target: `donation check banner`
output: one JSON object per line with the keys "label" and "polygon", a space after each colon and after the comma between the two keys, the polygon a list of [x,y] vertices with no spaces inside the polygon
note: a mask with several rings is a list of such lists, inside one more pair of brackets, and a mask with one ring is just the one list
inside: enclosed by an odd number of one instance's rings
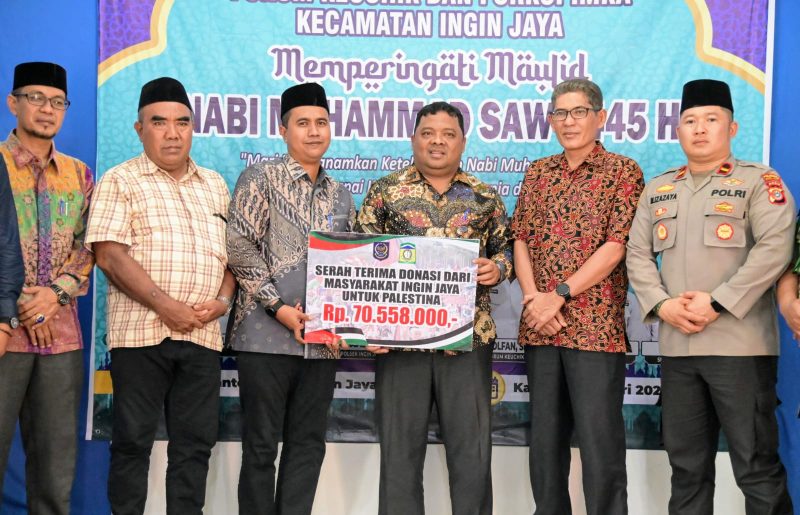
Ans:
{"label": "donation check banner", "polygon": [[479,255],[479,240],[408,236],[321,232],[310,232],[309,241],[306,310],[313,318],[306,323],[305,339],[310,343],[327,343],[337,336],[353,346],[373,345],[424,349],[471,350],[476,294],[476,266],[473,262]]}

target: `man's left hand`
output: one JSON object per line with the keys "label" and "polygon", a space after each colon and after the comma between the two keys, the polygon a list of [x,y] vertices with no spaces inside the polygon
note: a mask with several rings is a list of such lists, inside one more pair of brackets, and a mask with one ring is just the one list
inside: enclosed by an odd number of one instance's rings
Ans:
{"label": "man's left hand", "polygon": [[51,319],[56,313],[60,307],[57,296],[53,290],[48,287],[41,286],[23,287],[23,297],[28,297],[18,305],[20,314],[19,317],[20,322],[27,328],[31,328],[36,324],[36,320],[39,315],[44,315],[45,321]]}
{"label": "man's left hand", "polygon": [[564,298],[552,291],[547,293],[537,293],[525,304],[524,313],[524,321],[528,326],[533,328],[538,332],[559,313],[565,302]]}
{"label": "man's left hand", "polygon": [[707,321],[703,326],[704,327],[712,323],[719,318],[720,314],[715,311],[711,305],[711,296],[708,292],[698,291],[687,291],[682,294],[681,297],[689,301],[686,307],[690,312],[706,317]]}
{"label": "man's left hand", "polygon": [[228,309],[228,305],[220,300],[216,299],[213,299],[193,306],[193,308],[197,313],[199,319],[204,325],[226,314]]}
{"label": "man's left hand", "polygon": [[501,276],[500,270],[497,264],[493,261],[487,258],[478,258],[472,261],[474,264],[478,265],[477,272],[477,280],[479,284],[490,286],[494,286],[500,282]]}
{"label": "man's left hand", "polygon": [[47,318],[44,322],[29,327],[25,327],[32,345],[42,348],[48,348],[53,345],[55,337],[55,331],[54,331],[51,318]]}

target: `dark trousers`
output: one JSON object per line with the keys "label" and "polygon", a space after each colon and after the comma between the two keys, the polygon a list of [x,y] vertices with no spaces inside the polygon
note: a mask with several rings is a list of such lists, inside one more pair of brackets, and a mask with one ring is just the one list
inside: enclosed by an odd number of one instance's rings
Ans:
{"label": "dark trousers", "polygon": [[70,497],[75,473],[77,446],[78,415],[83,377],[83,353],[79,350],[59,354],[47,355],[8,352],[0,360],[0,493],[10,448],[18,418],[26,460],[26,487],[28,512],[32,515],[68,515],[70,511]]}
{"label": "dark trousers", "polygon": [[379,515],[424,515],[423,471],[428,439],[428,425],[433,401],[437,405],[442,439],[445,447],[449,478],[452,513],[456,515],[492,515],[491,451],[491,346],[487,345],[470,352],[447,356],[441,353],[393,351],[376,357],[376,407],[381,459],[379,495]]}
{"label": "dark trousers", "polygon": [[792,505],[787,492],[786,473],[777,453],[778,431],[775,414],[777,403],[775,391],[777,358],[772,356],[736,357],[701,356],[697,357],[664,357],[662,365],[662,418],[664,442],[672,469],[672,490],[669,506],[670,515],[712,515],[715,480],[715,462],[720,426],[726,435],[734,476],[745,497],[745,506],[747,515],[787,515],[792,513]]}
{"label": "dark trousers", "polygon": [[168,437],[166,484],[166,513],[178,515],[201,514],[204,503],[209,456],[217,438],[220,377],[219,353],[187,341],[178,341],[167,338],[158,345],[139,348],[118,348],[111,351],[111,373],[114,391],[111,455],[108,485],[108,495],[113,515],[142,514],[145,507],[150,456],[161,414],[165,414]]}
{"label": "dark trousers", "polygon": [[[307,515],[311,513],[326,446],[327,413],[333,396],[337,360],[306,360],[300,356],[240,352],[237,357],[241,406],[243,413],[242,442],[242,463],[238,488],[239,512],[244,515]],[[278,452],[278,444],[282,438],[283,444],[276,482],[275,462]]]}
{"label": "dark trousers", "polygon": [[582,465],[584,493],[588,515],[627,515],[627,491],[625,427],[622,412],[624,393],[625,355],[621,353],[592,352],[549,346],[525,346],[530,400],[531,434],[529,462],[536,515],[563,515],[572,513],[568,487],[570,464],[570,441],[574,431],[577,436]]}

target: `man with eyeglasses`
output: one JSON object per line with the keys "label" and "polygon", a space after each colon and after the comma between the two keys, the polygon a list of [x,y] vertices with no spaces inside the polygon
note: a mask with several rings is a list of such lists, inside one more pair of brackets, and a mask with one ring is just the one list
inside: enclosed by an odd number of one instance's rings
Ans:
{"label": "man with eyeglasses", "polygon": [[532,162],[526,173],[511,223],[514,236],[514,265],[523,295],[524,306],[518,340],[524,346],[530,394],[530,475],[537,515],[553,515],[571,512],[568,485],[571,437],[575,432],[581,456],[586,510],[589,515],[627,514],[627,481],[625,459],[625,430],[622,411],[627,343],[624,318],[627,287],[624,258],[628,233],[644,182],[641,169],[633,159],[609,152],[595,138],[607,120],[600,88],[591,81],[576,78],[558,84],[552,94],[549,122],[564,152]]}
{"label": "man with eyeglasses", "polygon": [[111,457],[108,479],[108,498],[114,515],[139,515],[145,510],[150,455],[162,413],[165,417],[167,433],[166,513],[172,515],[202,515],[209,458],[217,437],[222,340],[219,318],[228,311],[235,285],[234,277],[227,269],[225,230],[229,193],[226,183],[217,172],[198,166],[190,156],[194,114],[184,86],[175,78],[163,77],[148,82],[141,88],[135,130],[144,152],[108,170],[98,183],[88,223],[86,242],[95,252],[98,266],[109,280],[106,339],[111,356],[111,376],[114,388]]}
{"label": "man with eyeglasses", "polygon": [[18,121],[16,127],[0,146],[0,154],[7,169],[15,204],[24,265],[24,287],[18,301],[19,319],[8,319],[11,334],[5,355],[0,358],[0,472],[5,471],[10,445],[18,418],[26,456],[27,501],[29,513],[68,514],[77,452],[78,414],[83,376],[83,343],[77,313],[76,297],[86,294],[94,258],[83,245],[85,229],[93,186],[93,173],[83,162],[56,151],[53,140],[60,129],[68,106],[66,70],[55,63],[30,62],[16,65],[12,90],[7,99],[8,108]]}
{"label": "man with eyeglasses", "polygon": [[[725,433],[735,480],[744,495],[746,514],[788,515],[794,512],[787,491],[786,472],[778,456],[778,429],[775,412],[778,401],[775,390],[779,344],[776,307],[775,283],[790,263],[795,232],[795,202],[778,173],[765,165],[735,159],[730,146],[739,129],[728,83],[704,78],[684,84],[677,133],[687,164],[670,169],[648,182],[631,228],[627,259],[628,273],[645,321],[660,320],[662,435],[672,470],[669,510],[670,515],[713,513],[715,465],[720,429]],[[797,296],[797,284],[789,275],[778,288],[780,305],[786,309]]]}

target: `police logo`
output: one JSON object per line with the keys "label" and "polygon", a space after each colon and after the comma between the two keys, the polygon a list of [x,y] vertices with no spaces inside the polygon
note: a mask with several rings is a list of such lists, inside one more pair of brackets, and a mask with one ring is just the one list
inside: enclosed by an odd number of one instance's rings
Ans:
{"label": "police logo", "polygon": [[666,227],[663,223],[659,223],[657,227],[657,236],[661,241],[665,240],[668,236],[668,231]]}
{"label": "police logo", "polygon": [[655,210],[654,215],[657,217],[664,215],[668,210],[666,207],[660,207]]}
{"label": "police logo", "polygon": [[401,243],[400,246],[400,252],[398,260],[399,263],[416,264],[416,248],[414,244],[410,243]]}
{"label": "police logo", "polygon": [[491,386],[491,405],[493,406],[497,404],[503,400],[506,390],[506,385],[504,380],[501,374],[494,370],[492,371]]}
{"label": "police logo", "polygon": [[675,189],[675,186],[672,184],[664,184],[666,185],[659,186],[656,190],[657,192],[662,193],[669,192]]}
{"label": "police logo", "polygon": [[721,240],[727,240],[731,239],[734,234],[734,230],[732,226],[728,223],[724,223],[717,226],[716,233],[717,237]]}
{"label": "police logo", "polygon": [[373,257],[377,260],[381,261],[386,259],[389,254],[389,242],[373,242]]}

